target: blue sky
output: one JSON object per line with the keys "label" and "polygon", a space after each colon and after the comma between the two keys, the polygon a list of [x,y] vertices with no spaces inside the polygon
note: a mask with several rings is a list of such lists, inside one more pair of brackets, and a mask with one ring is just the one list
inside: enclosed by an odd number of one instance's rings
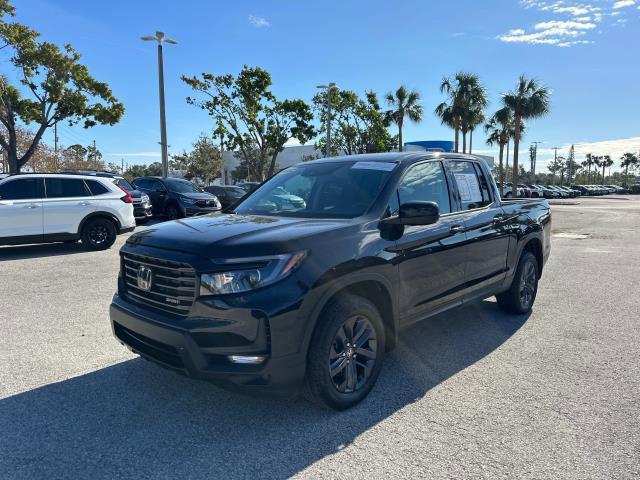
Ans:
{"label": "blue sky", "polygon": [[[402,84],[421,92],[425,114],[423,123],[405,127],[405,140],[452,139],[453,133],[440,125],[432,110],[443,99],[437,87],[443,76],[462,70],[478,73],[491,95],[490,111],[499,108],[500,94],[512,88],[521,72],[537,78],[552,89],[552,114],[531,124],[524,142],[543,141],[539,148],[541,164],[552,155],[551,147],[578,144],[578,157],[587,151],[618,157],[623,151],[640,150],[640,0],[588,0],[580,1],[496,0],[444,2],[413,0],[327,0],[320,2],[284,0],[190,1],[177,2],[145,1],[14,0],[18,20],[40,31],[44,39],[62,44],[69,42],[80,52],[95,78],[108,82],[128,111],[118,126],[89,129],[61,127],[58,134],[63,144],[96,142],[108,161],[145,164],[159,159],[159,128],[155,45],[139,39],[160,29],[180,43],[165,49],[165,65],[169,152],[188,148],[199,133],[209,131],[214,123],[205,113],[184,103],[191,90],[178,79],[181,74],[236,73],[246,64],[267,69],[273,76],[273,90],[278,96],[310,100],[317,84],[335,81],[339,87],[362,93],[370,88],[382,94]],[[490,153],[481,134],[474,141],[478,153]],[[3,58],[2,72],[9,68]]]}

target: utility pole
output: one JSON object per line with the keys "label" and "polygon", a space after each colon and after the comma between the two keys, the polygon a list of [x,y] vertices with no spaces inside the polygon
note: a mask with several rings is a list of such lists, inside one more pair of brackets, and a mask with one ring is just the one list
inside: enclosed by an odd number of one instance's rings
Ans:
{"label": "utility pole", "polygon": [[327,111],[326,130],[326,139],[325,156],[330,158],[331,154],[331,138],[332,100],[332,92],[336,85],[333,81],[327,85],[319,85],[315,88],[323,89],[326,90],[327,98],[326,107]]}
{"label": "utility pole", "polygon": [[163,176],[165,179],[168,175],[168,158],[167,149],[166,126],[165,108],[164,85],[163,60],[163,52],[162,43],[176,44],[176,41],[165,37],[165,33],[157,30],[155,37],[149,36],[141,37],[142,40],[147,41],[157,41],[158,67],[159,91],[160,115],[161,144],[162,166]]}
{"label": "utility pole", "polygon": [[538,144],[544,143],[541,141],[533,141],[535,142],[531,142],[531,161],[530,172],[532,180],[531,180],[533,184],[535,181],[536,170],[537,162],[537,152]]}
{"label": "utility pole", "polygon": [[57,126],[57,122],[55,122],[54,125],[54,153],[57,154],[58,152],[58,141]]}

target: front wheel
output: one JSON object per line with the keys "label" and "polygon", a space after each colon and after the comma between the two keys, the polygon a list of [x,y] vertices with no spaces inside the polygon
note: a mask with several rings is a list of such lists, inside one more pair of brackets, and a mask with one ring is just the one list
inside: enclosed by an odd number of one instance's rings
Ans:
{"label": "front wheel", "polygon": [[507,312],[517,314],[525,314],[530,312],[537,294],[539,273],[538,261],[534,255],[529,251],[525,251],[520,258],[511,286],[507,291],[496,296],[500,308]]}
{"label": "front wheel", "polygon": [[167,212],[167,217],[171,220],[179,219],[183,217],[183,215],[177,205],[173,204],[172,204],[167,207],[166,214]]}
{"label": "front wheel", "polygon": [[382,318],[374,305],[362,297],[348,295],[332,301],[325,309],[320,318],[309,349],[306,385],[308,395],[312,401],[326,407],[338,410],[348,409],[363,400],[373,387],[379,375],[382,365],[385,349],[385,332]]}

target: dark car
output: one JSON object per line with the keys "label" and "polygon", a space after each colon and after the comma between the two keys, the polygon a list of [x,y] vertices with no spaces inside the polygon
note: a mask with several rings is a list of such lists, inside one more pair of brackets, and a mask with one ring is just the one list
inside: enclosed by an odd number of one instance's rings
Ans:
{"label": "dark car", "polygon": [[138,224],[139,223],[145,223],[152,217],[153,213],[151,201],[149,196],[132,186],[124,177],[116,176],[114,179],[114,183],[121,188],[127,191],[131,194],[134,211],[134,216]]}
{"label": "dark car", "polygon": [[[375,384],[386,353],[397,345],[400,328],[463,304],[496,295],[499,307],[514,314],[528,314],[534,302],[539,280],[550,251],[551,215],[546,199],[501,200],[487,164],[479,157],[450,153],[408,152],[349,156],[305,162],[278,173],[235,207],[231,213],[165,223],[130,237],[121,250],[121,274],[109,313],[116,339],[140,355],[177,372],[238,387],[291,391],[291,386],[302,387],[315,402],[336,409],[350,408],[364,398]],[[290,204],[279,208],[273,198],[282,195],[283,190],[305,201],[297,210]]]}
{"label": "dark car", "polygon": [[145,193],[150,197],[155,215],[162,215],[172,219],[182,218],[188,216],[201,215],[215,212],[221,210],[221,205],[216,196],[204,191],[189,181],[177,178],[167,178],[147,176],[134,179],[132,183],[137,188]]}
{"label": "dark car", "polygon": [[252,193],[254,191],[261,185],[259,182],[241,182],[236,185],[236,186],[243,189],[244,190],[248,193]]}
{"label": "dark car", "polygon": [[101,177],[112,178],[115,184],[122,189],[130,194],[134,210],[134,216],[137,223],[145,223],[148,219],[152,217],[152,207],[149,196],[133,186],[123,177],[116,173],[106,171],[90,170],[75,170],[67,169],[60,172],[66,174],[89,175]]}
{"label": "dark car", "polygon": [[231,206],[238,202],[239,200],[247,194],[247,191],[239,187],[235,186],[221,186],[213,185],[204,187],[205,191],[214,195],[217,197],[221,204],[223,209]]}

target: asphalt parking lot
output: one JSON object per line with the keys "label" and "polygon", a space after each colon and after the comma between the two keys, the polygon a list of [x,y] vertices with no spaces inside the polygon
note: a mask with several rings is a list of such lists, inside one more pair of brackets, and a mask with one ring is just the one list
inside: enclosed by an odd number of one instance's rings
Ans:
{"label": "asphalt parking lot", "polygon": [[527,318],[505,315],[489,300],[433,318],[404,331],[399,348],[389,355],[377,386],[362,404],[341,414],[321,410],[305,402],[234,394],[209,384],[181,377],[133,356],[112,337],[108,320],[108,306],[115,287],[118,267],[117,247],[105,252],[86,252],[78,245],[0,247],[0,477],[8,479],[61,478],[282,478],[292,476],[315,478],[413,477],[452,478],[640,478],[640,241],[640,196],[609,196],[553,203],[553,250],[541,283],[533,313]]}

